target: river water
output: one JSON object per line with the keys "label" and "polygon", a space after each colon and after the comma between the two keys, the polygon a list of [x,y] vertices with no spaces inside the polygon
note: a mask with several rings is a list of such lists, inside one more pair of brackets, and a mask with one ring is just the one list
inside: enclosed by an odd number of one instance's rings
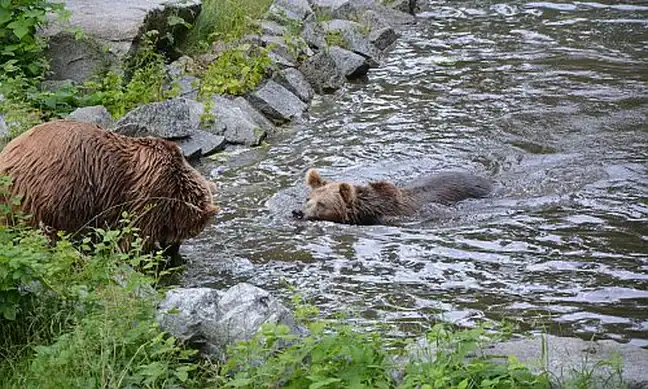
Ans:
{"label": "river water", "polygon": [[[452,0],[434,2],[434,11],[421,13],[419,23],[403,34],[380,68],[371,70],[366,81],[350,84],[336,94],[317,98],[306,122],[277,137],[266,147],[220,155],[198,167],[220,185],[219,204],[225,209],[201,236],[186,243],[181,250],[188,262],[183,285],[225,287],[245,280],[284,298],[290,297],[289,284],[326,313],[349,312],[359,325],[386,325],[396,336],[421,333],[439,318],[468,326],[482,320],[514,320],[524,330],[533,329],[557,334],[608,337],[648,346],[648,3],[635,2],[504,2]],[[469,170],[493,178],[498,189],[490,199],[467,201],[452,207],[434,207],[421,217],[393,226],[348,226],[323,222],[311,223],[290,220],[290,212],[305,199],[304,171],[314,166],[326,177],[364,182],[371,179],[389,179],[399,183],[440,170]]]}

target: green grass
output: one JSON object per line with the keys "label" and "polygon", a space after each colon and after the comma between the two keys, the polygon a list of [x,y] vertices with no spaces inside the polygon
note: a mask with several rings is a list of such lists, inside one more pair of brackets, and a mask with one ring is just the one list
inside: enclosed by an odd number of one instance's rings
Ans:
{"label": "green grass", "polygon": [[187,52],[192,53],[204,51],[208,48],[211,43],[218,39],[223,40],[235,40],[247,34],[255,31],[258,22],[270,7],[272,0],[204,0],[202,3],[202,10],[189,33],[185,44]]}

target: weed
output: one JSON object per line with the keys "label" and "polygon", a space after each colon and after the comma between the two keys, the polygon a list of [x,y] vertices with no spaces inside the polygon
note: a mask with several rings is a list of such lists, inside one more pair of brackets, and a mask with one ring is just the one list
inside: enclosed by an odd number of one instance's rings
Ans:
{"label": "weed", "polygon": [[204,100],[213,94],[221,94],[240,95],[248,92],[252,90],[261,82],[272,63],[268,53],[268,49],[260,47],[254,47],[249,44],[241,44],[228,49],[221,53],[217,59],[209,65],[203,76],[203,79],[200,87],[199,94]]}
{"label": "weed", "polygon": [[325,36],[325,40],[328,46],[338,46],[342,48],[348,49],[348,44],[346,40],[340,31],[327,31]]}
{"label": "weed", "polygon": [[188,52],[199,52],[204,51],[209,47],[210,43],[218,39],[228,41],[234,41],[239,39],[245,35],[256,30],[257,22],[269,8],[273,0],[206,0],[202,2],[202,10],[188,35],[185,45]]}

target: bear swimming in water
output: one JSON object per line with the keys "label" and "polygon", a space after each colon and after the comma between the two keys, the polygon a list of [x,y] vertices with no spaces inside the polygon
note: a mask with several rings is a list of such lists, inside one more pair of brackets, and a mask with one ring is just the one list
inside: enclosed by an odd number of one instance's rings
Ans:
{"label": "bear swimming in water", "polygon": [[425,204],[432,203],[449,204],[469,198],[482,198],[491,193],[493,187],[489,180],[469,173],[455,172],[445,172],[420,179],[404,187],[400,188],[388,181],[380,181],[370,182],[366,185],[357,185],[346,182],[331,182],[323,179],[315,169],[310,169],[306,175],[306,183],[312,189],[302,210],[293,210],[293,217],[305,220],[322,220],[341,223],[362,225],[383,224],[389,217],[411,216]]}

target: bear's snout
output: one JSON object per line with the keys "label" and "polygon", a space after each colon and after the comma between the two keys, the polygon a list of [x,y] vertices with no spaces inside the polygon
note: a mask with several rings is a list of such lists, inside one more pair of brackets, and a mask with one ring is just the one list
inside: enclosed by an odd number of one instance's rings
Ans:
{"label": "bear's snout", "polygon": [[299,210],[293,210],[292,213],[293,218],[297,219],[301,219],[300,220],[304,218],[304,214],[303,211]]}

